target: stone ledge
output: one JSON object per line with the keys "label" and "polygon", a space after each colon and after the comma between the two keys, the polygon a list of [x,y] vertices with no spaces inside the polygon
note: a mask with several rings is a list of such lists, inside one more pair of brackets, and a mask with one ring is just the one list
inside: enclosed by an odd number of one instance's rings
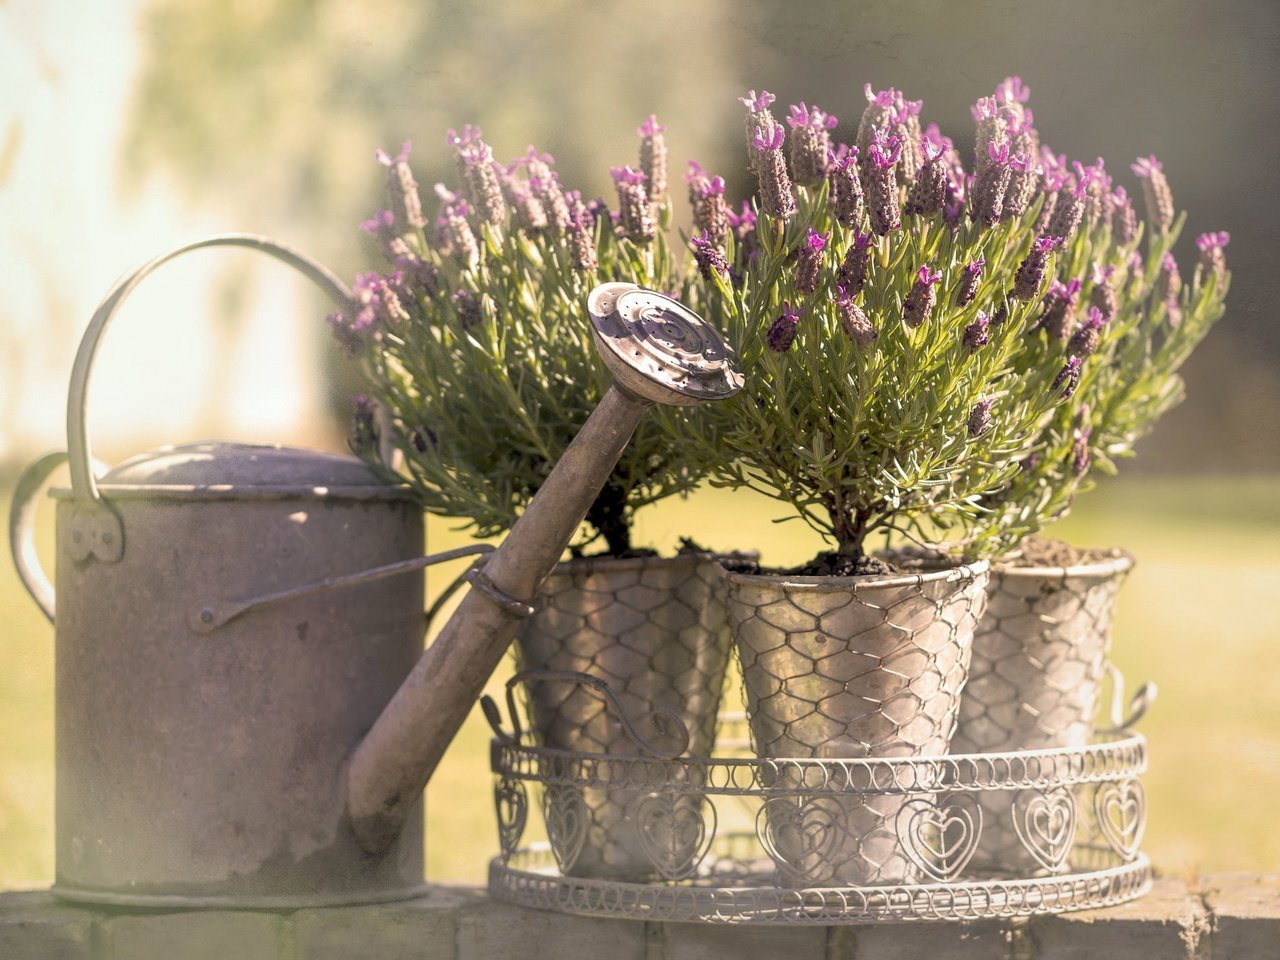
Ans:
{"label": "stone ledge", "polygon": [[1061,960],[1123,957],[1129,960],[1256,960],[1280,957],[1280,874],[1219,874],[1190,883],[1170,878],[1159,879],[1149,896],[1119,907],[1012,923],[918,924],[816,928],[791,928],[664,924],[576,917],[520,908],[492,901],[481,890],[437,885],[426,897],[402,903],[280,912],[92,910],[59,903],[46,891],[0,893],[0,957],[4,960],[455,960],[597,960],[711,960],[725,956],[740,960],[915,960]]}

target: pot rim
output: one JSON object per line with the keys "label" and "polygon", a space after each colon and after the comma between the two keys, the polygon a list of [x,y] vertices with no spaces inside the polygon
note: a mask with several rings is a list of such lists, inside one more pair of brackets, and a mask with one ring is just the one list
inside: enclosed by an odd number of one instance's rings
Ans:
{"label": "pot rim", "polygon": [[738,553],[724,553],[712,551],[691,551],[664,557],[657,554],[646,556],[619,558],[605,555],[575,558],[559,562],[553,570],[555,574],[597,570],[601,568],[623,571],[641,568],[654,565],[675,566],[713,561],[718,563],[721,558],[744,559],[751,559],[759,555],[753,551]]}
{"label": "pot rim", "polygon": [[978,560],[973,562],[920,573],[883,575],[875,574],[852,576],[805,576],[781,574],[748,574],[728,570],[719,564],[722,575],[728,582],[747,585],[766,585],[793,591],[808,592],[864,591],[913,586],[936,582],[976,581],[985,578],[991,567],[989,560]]}
{"label": "pot rim", "polygon": [[1110,555],[1100,559],[1070,566],[1020,566],[1010,561],[997,561],[992,566],[992,573],[1007,577],[1055,579],[1073,577],[1104,579],[1128,572],[1136,563],[1135,557],[1123,547],[1106,548]]}

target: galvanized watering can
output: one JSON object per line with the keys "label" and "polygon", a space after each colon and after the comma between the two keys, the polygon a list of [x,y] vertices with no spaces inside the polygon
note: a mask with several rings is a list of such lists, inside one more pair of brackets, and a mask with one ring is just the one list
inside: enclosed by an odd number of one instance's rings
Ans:
{"label": "galvanized watering can", "polygon": [[[655,403],[689,404],[731,395],[742,385],[735,360],[716,332],[676,301],[626,283],[604,284],[587,301],[598,345],[616,380],[501,546],[466,574],[472,588],[425,654],[422,578],[405,575],[436,562],[489,551],[480,545],[424,558],[422,515],[406,489],[385,483],[355,458],[296,449],[229,443],[186,444],[142,454],[98,476],[86,431],[86,389],[98,342],[116,310],[141,279],[178,254],[207,246],[246,246],[297,267],[345,308],[352,294],[332,273],[290,248],[261,237],[231,233],[198,241],[157,258],[123,279],[94,314],[74,364],[68,401],[68,452],[37,460],[20,479],[10,519],[10,544],[23,582],[56,627],[56,895],[76,901],[142,906],[278,908],[405,899],[422,892],[422,790],[648,406]],[[64,460],[70,463],[71,489],[57,491],[57,590],[40,569],[33,543],[34,497]]]}

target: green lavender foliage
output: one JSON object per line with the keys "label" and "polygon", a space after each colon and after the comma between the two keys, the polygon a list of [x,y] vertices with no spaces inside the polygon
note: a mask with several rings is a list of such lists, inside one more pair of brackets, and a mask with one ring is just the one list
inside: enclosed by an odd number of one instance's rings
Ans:
{"label": "green lavender foliage", "polygon": [[[1076,496],[1094,487],[1096,471],[1108,475],[1117,474],[1117,461],[1134,455],[1134,444],[1153,429],[1157,421],[1184,398],[1185,386],[1178,370],[1224,312],[1231,274],[1219,275],[1199,264],[1172,306],[1161,296],[1158,280],[1162,262],[1170,253],[1187,219],[1184,211],[1165,234],[1145,223],[1146,253],[1140,253],[1141,237],[1124,246],[1112,244],[1110,224],[1080,232],[1057,262],[1057,280],[1081,279],[1080,316],[1085,316],[1092,292],[1109,268],[1118,306],[1112,319],[1101,329],[1097,350],[1083,362],[1080,384],[1071,399],[1057,408],[1043,426],[1011,483],[984,502],[986,512],[978,517],[970,540],[975,549],[997,553],[1008,549],[1052,519],[1067,515]],[[1053,364],[1063,360],[1062,346],[1041,329],[1026,339],[1016,365],[1020,371]],[[1082,460],[1081,445],[1088,451]]]}
{"label": "green lavender foliage", "polygon": [[[729,250],[742,282],[733,285],[717,273],[703,288],[702,310],[739,347],[747,385],[737,398],[704,409],[684,435],[691,449],[705,451],[714,484],[755,489],[783,501],[842,552],[857,555],[871,533],[894,530],[916,539],[928,536],[927,525],[969,528],[982,513],[981,498],[1009,485],[1027,448],[1027,439],[1061,399],[1051,387],[1057,366],[1018,370],[1015,365],[1036,306],[1005,297],[1014,271],[1032,243],[1036,208],[989,231],[967,222],[954,231],[938,215],[908,219],[906,227],[877,241],[868,282],[858,301],[879,334],[874,344],[860,348],[842,329],[836,297],[838,257],[854,240],[854,230],[834,221],[825,183],[815,189],[797,187],[798,214],[785,222],[761,213],[756,227],[760,253],[750,261]],[[811,229],[829,236],[821,282],[812,295],[796,292],[791,260]],[[903,322],[903,304],[923,264],[943,273],[935,308],[924,323],[913,329]],[[802,309],[794,343],[784,353],[769,349],[767,332],[785,302]],[[1009,319],[993,327],[990,342],[972,355],[964,348],[963,333],[980,311],[992,313],[1003,304]],[[955,307],[955,289],[966,263],[985,254],[988,264],[977,297],[964,307]],[[991,427],[975,438],[967,425],[975,405],[993,398]]]}
{"label": "green lavender foliage", "polygon": [[[493,536],[508,529],[535,493],[612,382],[595,350],[585,304],[588,292],[602,280],[622,279],[660,290],[679,290],[677,267],[662,229],[654,240],[641,246],[618,234],[604,209],[590,237],[599,266],[582,268],[562,229],[524,229],[511,212],[503,224],[481,223],[473,210],[468,215],[480,248],[473,262],[457,256],[427,231],[407,229],[401,209],[396,209],[385,277],[404,265],[404,252],[426,264],[404,272],[393,286],[407,315],[396,320],[381,312],[372,336],[349,333],[351,317],[338,320],[339,332],[357,341],[356,353],[365,370],[369,395],[389,416],[389,440],[401,455],[403,476],[428,512],[464,520],[477,536]],[[630,521],[635,509],[695,485],[699,477],[673,450],[655,423],[642,422],[587,518],[605,539],[611,554],[630,550]],[[385,471],[375,445],[366,443],[356,452]],[[658,218],[664,229],[670,215],[662,203]]]}

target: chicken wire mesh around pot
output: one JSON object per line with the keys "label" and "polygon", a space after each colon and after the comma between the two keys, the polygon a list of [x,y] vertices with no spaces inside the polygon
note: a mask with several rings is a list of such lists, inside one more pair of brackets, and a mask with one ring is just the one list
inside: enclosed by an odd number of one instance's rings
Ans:
{"label": "chicken wire mesh around pot", "polygon": [[[727,610],[743,672],[748,717],[755,751],[760,758],[883,758],[942,755],[948,751],[956,721],[960,692],[967,678],[974,630],[985,606],[988,565],[983,563],[910,575],[885,577],[790,577],[725,572]],[[761,806],[757,831],[786,885],[911,883],[919,871],[899,844],[896,821],[912,804],[928,804],[929,794],[808,795],[799,779],[789,795],[772,797]]]}
{"label": "chicken wire mesh around pot", "polygon": [[[1115,597],[1134,561],[1129,553],[1116,549],[1089,553],[1084,562],[1071,566],[1020,566],[1008,562],[993,566],[987,590],[989,601],[974,638],[970,677],[960,701],[959,721],[952,746],[956,753],[988,753],[1084,746],[1092,740],[1108,656]],[[1000,793],[978,794],[985,824],[974,862],[987,869],[1022,874],[1039,869],[1055,873],[1069,869],[1067,862],[1039,857],[1021,834],[1036,831],[1056,840],[1051,846],[1065,851],[1071,847],[1070,838],[1058,835],[1075,829],[1074,820],[1030,798]]]}
{"label": "chicken wire mesh around pot", "polygon": [[[674,711],[688,730],[688,753],[697,756],[711,755],[730,644],[716,560],[704,554],[685,554],[669,559],[652,558],[575,560],[560,564],[541,590],[534,613],[517,638],[517,660],[521,671],[574,671],[607,682],[623,715],[592,688],[571,681],[543,680],[524,684],[535,742],[544,747],[615,756],[640,756],[645,746],[623,727],[623,716],[635,718],[644,738],[660,748],[671,749],[678,732],[643,723],[663,710]],[[634,815],[642,796],[625,788],[572,787],[545,791],[542,802],[548,828],[582,839],[559,848],[567,853],[561,866],[566,875],[640,881],[658,877]],[[677,822],[695,818],[704,798],[690,794],[676,801],[689,810],[672,811]],[[678,847],[684,840],[671,836],[670,843]],[[673,863],[685,859],[674,849]]]}

